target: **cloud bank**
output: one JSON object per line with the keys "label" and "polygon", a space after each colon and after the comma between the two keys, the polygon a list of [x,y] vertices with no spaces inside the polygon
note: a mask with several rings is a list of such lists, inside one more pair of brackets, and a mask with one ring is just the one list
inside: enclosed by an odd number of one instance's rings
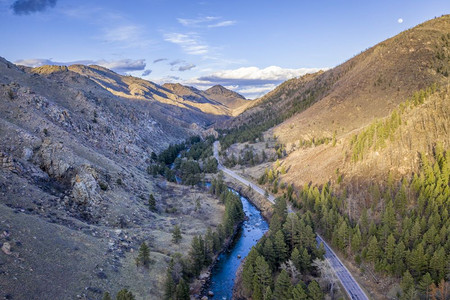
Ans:
{"label": "cloud bank", "polygon": [[14,14],[19,15],[26,15],[46,10],[48,8],[53,8],[56,4],[57,0],[17,0],[11,5],[11,9],[12,9]]}
{"label": "cloud bank", "polygon": [[289,79],[302,76],[308,73],[313,73],[327,68],[305,68],[293,69],[283,68],[276,66],[265,67],[267,68],[249,67],[244,67],[236,69],[218,71],[208,75],[192,79],[187,82],[200,88],[208,87],[217,84],[236,87],[234,90],[251,99],[259,97],[274,89],[279,84]]}
{"label": "cloud bank", "polygon": [[57,62],[50,59],[25,59],[16,61],[15,64],[20,65],[31,67],[37,67],[45,65],[71,65],[75,64],[92,65],[98,65],[115,71],[120,73],[124,73],[134,71],[141,71],[145,70],[146,64],[144,59],[140,59],[134,60],[130,59],[114,60],[113,61],[101,60],[93,61],[95,60],[87,60],[68,62]]}

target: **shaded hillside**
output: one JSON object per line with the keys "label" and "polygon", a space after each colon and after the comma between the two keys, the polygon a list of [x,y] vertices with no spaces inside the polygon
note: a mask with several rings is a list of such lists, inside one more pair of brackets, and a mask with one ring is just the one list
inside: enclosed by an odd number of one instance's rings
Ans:
{"label": "shaded hillside", "polygon": [[[190,135],[202,133],[201,128],[192,124],[208,125],[217,118],[196,110],[134,97],[120,97],[111,93],[113,89],[129,96],[128,83],[136,79],[122,77],[107,70],[94,67],[46,67],[35,69],[18,67],[0,58],[0,274],[0,298],[13,299],[99,299],[106,290],[115,295],[120,288],[127,287],[139,298],[161,299],[165,270],[171,254],[188,248],[194,235],[205,234],[209,227],[215,228],[221,221],[225,207],[202,189],[183,187],[149,175],[147,169],[153,156],[169,145],[183,140]],[[150,257],[153,263],[149,269],[137,268],[135,262],[137,251],[144,241],[150,246]],[[179,225],[183,230],[183,239],[178,246],[171,241],[173,225]],[[71,68],[80,68],[92,75],[75,73]],[[150,194],[157,200],[149,207]]]}
{"label": "shaded hillside", "polygon": [[270,93],[255,102],[254,106],[235,119],[226,122],[224,127],[241,127],[240,133],[229,137],[230,142],[238,140],[253,140],[261,135],[261,132],[286,120],[286,122],[274,131],[282,142],[293,142],[301,137],[308,138],[325,135],[331,136],[334,132],[341,134],[368,124],[373,119],[385,116],[399,103],[416,91],[448,77],[448,58],[443,55],[442,50],[446,42],[441,38],[449,33],[450,15],[426,22],[374,46],[337,67],[330,70],[287,81]]}

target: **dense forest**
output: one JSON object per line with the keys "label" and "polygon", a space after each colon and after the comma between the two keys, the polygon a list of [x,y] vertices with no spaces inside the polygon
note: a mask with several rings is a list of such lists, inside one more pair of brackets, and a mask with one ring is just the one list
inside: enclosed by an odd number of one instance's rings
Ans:
{"label": "dense forest", "polygon": [[[303,210],[312,212],[314,221],[318,228],[331,243],[344,254],[353,256],[358,264],[365,263],[376,271],[401,278],[402,298],[407,299],[414,298],[419,293],[425,297],[442,296],[444,292],[450,251],[450,190],[449,186],[450,174],[450,152],[437,143],[431,156],[420,154],[421,164],[420,171],[409,178],[405,177],[397,183],[389,177],[387,186],[374,184],[371,191],[373,201],[372,208],[365,209],[357,220],[347,215],[346,193],[339,194],[333,191],[333,187],[327,184],[320,188],[316,186],[305,185],[299,194],[298,200],[294,202],[295,206]],[[381,202],[383,209],[379,214],[374,209]]]}
{"label": "dense forest", "polygon": [[165,177],[168,181],[181,183],[185,185],[196,185],[202,180],[204,173],[216,173],[218,163],[213,157],[212,145],[215,137],[211,136],[202,139],[198,136],[193,136],[184,142],[179,144],[171,145],[159,154],[152,156],[152,162],[148,167],[146,171],[154,176],[160,175]]}
{"label": "dense forest", "polygon": [[271,219],[269,231],[250,252],[245,260],[242,273],[242,285],[244,289],[244,295],[253,299],[278,299],[282,300],[295,299],[324,299],[325,295],[329,294],[333,297],[336,286],[336,278],[330,270],[329,265],[323,261],[324,250],[323,244],[317,245],[314,222],[311,213],[287,213],[287,207],[285,197],[279,197],[274,206],[274,213]]}

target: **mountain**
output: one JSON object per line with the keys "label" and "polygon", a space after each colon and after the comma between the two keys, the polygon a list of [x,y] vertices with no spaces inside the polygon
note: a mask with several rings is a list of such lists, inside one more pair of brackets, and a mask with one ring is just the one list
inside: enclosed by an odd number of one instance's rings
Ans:
{"label": "mountain", "polygon": [[248,139],[254,139],[262,132],[285,121],[276,132],[284,132],[280,138],[284,143],[293,142],[299,139],[333,135],[336,130],[339,135],[366,125],[375,119],[385,116],[401,102],[418,90],[444,79],[448,73],[448,59],[442,56],[443,46],[442,36],[448,34],[449,22],[448,15],[424,23],[397,35],[359,54],[340,65],[327,71],[307,75],[287,81],[268,94],[252,102],[251,107],[236,118],[226,121],[222,128],[233,128],[241,127],[241,136],[243,126],[248,128],[246,134]]}
{"label": "mountain", "polygon": [[355,277],[365,288],[372,299],[385,299],[400,294],[404,297],[436,297],[449,286],[446,268],[449,264],[450,192],[450,14],[426,22],[382,42],[332,69],[289,80],[255,102],[240,116],[226,121],[222,126],[222,153],[228,166],[239,164],[234,170],[260,183],[264,188],[290,200],[305,215],[312,218],[315,228],[342,256]]}
{"label": "mountain", "polygon": [[219,107],[223,108],[224,113],[234,116],[240,113],[242,109],[246,107],[251,101],[246,100],[243,96],[220,85],[216,85],[204,91],[199,90],[193,87],[184,86],[178,83],[174,84],[170,83],[167,83],[162,86],[169,90],[182,97],[186,100],[201,103],[206,103],[211,102]]}
{"label": "mountain", "polygon": [[[0,297],[8,299],[77,299],[100,299],[104,290],[113,293],[124,287],[130,288],[137,297],[158,299],[162,298],[163,277],[170,255],[188,248],[193,235],[206,233],[207,228],[220,224],[224,208],[203,189],[180,186],[150,175],[147,170],[153,156],[172,144],[178,143],[193,135],[202,135],[205,127],[228,116],[224,114],[209,114],[202,111],[203,107],[153,83],[128,76],[122,76],[98,66],[46,66],[38,68],[19,67],[0,57],[0,287]],[[153,264],[149,270],[137,270],[134,259],[142,242],[148,242]],[[183,239],[179,245],[171,245],[171,230],[176,223],[183,228]],[[149,210],[148,203],[151,194],[156,198],[156,211]],[[210,100],[205,100],[212,111],[214,107],[227,108]],[[194,213],[194,207],[201,204],[202,209]]]}
{"label": "mountain", "polygon": [[215,85],[204,92],[208,97],[208,98],[212,99],[229,107],[234,109],[244,105],[249,102],[243,96],[220,85]]}

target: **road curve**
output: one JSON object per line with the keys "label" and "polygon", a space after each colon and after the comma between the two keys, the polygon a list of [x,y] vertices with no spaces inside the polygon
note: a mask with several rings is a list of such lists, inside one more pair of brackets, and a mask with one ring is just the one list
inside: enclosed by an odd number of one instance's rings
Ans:
{"label": "road curve", "polygon": [[[330,247],[328,245],[318,233],[316,239],[318,243],[323,243],[325,250],[325,257],[328,261],[330,265],[333,269],[337,277],[341,283],[350,299],[364,300],[368,300],[368,297],[345,266]],[[218,169],[229,176],[230,176],[241,182],[247,186],[249,186],[254,190],[262,195],[266,196],[266,191],[257,185],[243,178],[235,172],[225,167],[220,163],[218,151],[219,141],[215,141],[213,145],[213,151],[214,157],[218,163]],[[274,204],[275,203],[275,199],[274,195],[270,194],[267,197],[268,201]]]}

